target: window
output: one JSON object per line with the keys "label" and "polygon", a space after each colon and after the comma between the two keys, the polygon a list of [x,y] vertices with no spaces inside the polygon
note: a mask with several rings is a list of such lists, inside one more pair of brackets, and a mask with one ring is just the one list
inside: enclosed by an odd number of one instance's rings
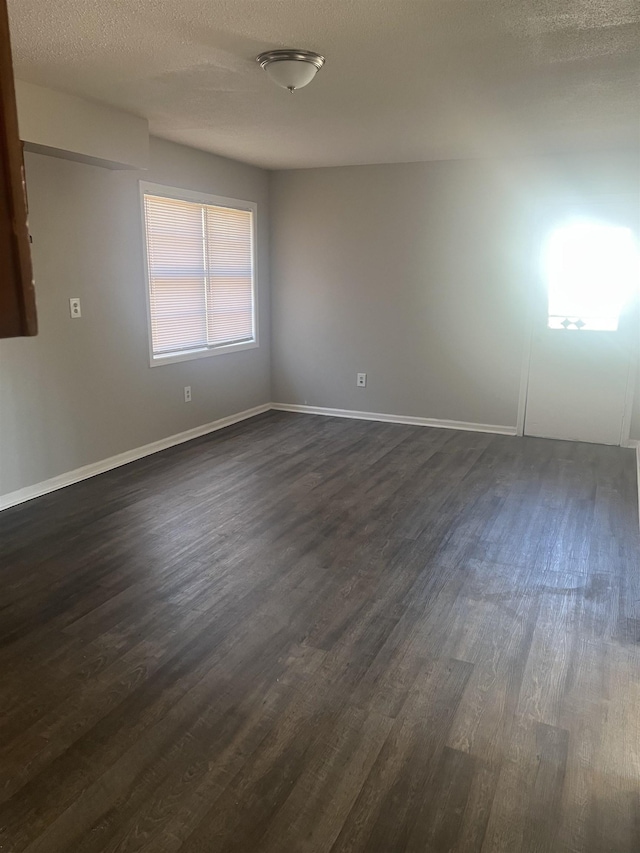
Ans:
{"label": "window", "polygon": [[155,365],[244,349],[257,346],[255,299],[255,230],[256,204],[199,194],[148,184],[141,184],[146,248],[151,364]]}
{"label": "window", "polygon": [[544,260],[548,294],[548,327],[552,329],[606,331],[617,331],[621,312],[637,292],[639,267],[636,242],[631,229],[607,223],[584,219],[569,222],[553,231],[547,243]]}

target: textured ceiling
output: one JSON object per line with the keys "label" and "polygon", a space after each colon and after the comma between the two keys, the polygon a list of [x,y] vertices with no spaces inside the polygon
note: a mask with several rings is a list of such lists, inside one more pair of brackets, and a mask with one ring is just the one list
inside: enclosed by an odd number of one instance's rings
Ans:
{"label": "textured ceiling", "polygon": [[[104,101],[148,118],[153,134],[270,168],[411,161],[568,150],[637,144],[640,109],[640,5],[638,0],[105,0],[9,0],[16,76],[27,81]],[[292,95],[276,87],[253,59],[259,51],[280,46],[313,49],[325,55],[328,62],[309,87]]]}

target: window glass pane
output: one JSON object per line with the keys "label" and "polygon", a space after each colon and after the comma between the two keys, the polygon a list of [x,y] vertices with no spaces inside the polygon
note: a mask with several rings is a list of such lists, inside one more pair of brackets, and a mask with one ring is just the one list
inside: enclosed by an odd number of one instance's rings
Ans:
{"label": "window glass pane", "polygon": [[208,319],[209,341],[211,345],[222,345],[231,341],[244,341],[253,339],[253,272],[252,211],[233,210],[208,205],[205,210],[208,268]]}
{"label": "window glass pane", "polygon": [[548,328],[574,330],[616,330],[621,312],[637,290],[639,270],[636,241],[630,229],[606,223],[587,220],[574,220],[556,229],[549,238],[544,255],[545,272],[548,291]]}

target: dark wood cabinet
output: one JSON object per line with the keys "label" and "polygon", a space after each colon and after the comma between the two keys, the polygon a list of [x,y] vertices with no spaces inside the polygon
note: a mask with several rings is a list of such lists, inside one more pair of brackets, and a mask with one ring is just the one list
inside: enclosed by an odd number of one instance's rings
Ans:
{"label": "dark wood cabinet", "polygon": [[37,324],[34,287],[30,251],[22,146],[19,137],[8,16],[6,0],[0,0],[0,338],[35,335],[37,331]]}

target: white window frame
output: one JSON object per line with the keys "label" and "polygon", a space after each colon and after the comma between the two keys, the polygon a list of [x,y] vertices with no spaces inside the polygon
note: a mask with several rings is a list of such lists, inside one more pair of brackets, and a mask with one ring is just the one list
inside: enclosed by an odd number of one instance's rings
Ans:
{"label": "white window frame", "polygon": [[[149,352],[149,362],[151,367],[209,357],[258,348],[259,344],[257,238],[258,218],[258,206],[255,202],[208,194],[139,180],[139,186],[144,266],[144,282],[146,297],[148,346]],[[144,199],[146,194],[252,212],[252,252],[253,274],[252,288],[253,310],[253,340],[215,347],[205,347],[173,354],[154,355],[153,349],[151,303],[149,281],[149,270]]]}

